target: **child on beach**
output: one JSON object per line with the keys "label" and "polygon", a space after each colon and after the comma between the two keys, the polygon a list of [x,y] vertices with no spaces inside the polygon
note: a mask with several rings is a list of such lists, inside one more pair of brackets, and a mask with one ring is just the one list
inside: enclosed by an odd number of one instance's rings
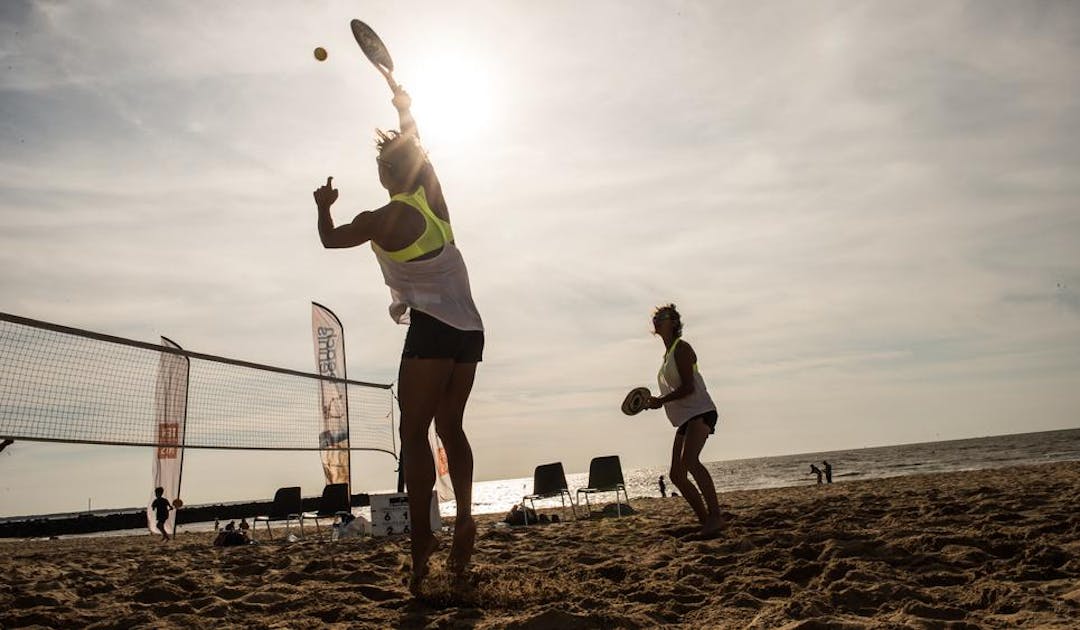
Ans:
{"label": "child on beach", "polygon": [[823,473],[816,465],[812,464],[810,466],[810,473],[816,475],[817,480],[817,484],[820,485],[823,483],[822,478]]}
{"label": "child on beach", "polygon": [[164,541],[170,540],[169,536],[166,529],[166,523],[168,520],[170,510],[174,509],[170,502],[163,496],[164,492],[164,487],[157,487],[155,490],[156,499],[152,502],[151,507],[155,512],[157,528],[161,531]]}

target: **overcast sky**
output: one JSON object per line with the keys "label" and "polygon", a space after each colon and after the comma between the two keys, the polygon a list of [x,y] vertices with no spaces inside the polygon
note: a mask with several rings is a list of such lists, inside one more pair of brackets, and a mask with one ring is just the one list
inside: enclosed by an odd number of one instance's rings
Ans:
{"label": "overcast sky", "polygon": [[[624,418],[617,405],[631,386],[652,386],[663,349],[648,327],[653,306],[675,301],[722,418],[702,457],[715,460],[1080,427],[1080,5],[1072,2],[719,2],[715,0],[606,2],[24,2],[0,3],[0,311],[151,342],[164,334],[191,350],[311,371],[310,300],[333,308],[345,324],[350,378],[393,381],[405,332],[386,315],[389,297],[369,247],[327,252],[318,241],[311,191],[332,174],[342,194],[333,211],[338,222],[387,201],[374,170],[373,129],[397,125],[386,85],[354,45],[347,21],[357,16],[374,26],[389,46],[440,178],[487,330],[487,347],[467,417],[478,480],[528,476],[536,464],[561,460],[569,472],[583,471],[594,455],[618,453],[626,468],[666,465],[673,431],[660,411]],[[34,513],[141,504],[149,494],[151,449],[19,443],[0,454],[0,515]],[[283,455],[188,452],[183,495],[188,503],[267,497],[279,486],[301,484],[307,496],[322,490],[317,454]],[[355,490],[392,486],[392,458],[372,454],[354,473]],[[322,64],[311,56],[316,45],[330,52]]]}

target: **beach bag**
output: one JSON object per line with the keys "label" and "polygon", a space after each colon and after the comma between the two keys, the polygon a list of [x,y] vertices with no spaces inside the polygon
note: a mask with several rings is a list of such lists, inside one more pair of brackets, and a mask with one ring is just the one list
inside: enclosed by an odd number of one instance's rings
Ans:
{"label": "beach bag", "polygon": [[337,535],[338,539],[357,537],[371,534],[371,522],[362,516],[356,516],[348,521],[344,526],[337,526]]}

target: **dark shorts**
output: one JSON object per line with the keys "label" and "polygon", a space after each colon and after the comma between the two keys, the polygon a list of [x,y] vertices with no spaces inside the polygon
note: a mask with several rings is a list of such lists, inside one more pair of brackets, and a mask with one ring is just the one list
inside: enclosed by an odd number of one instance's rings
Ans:
{"label": "dark shorts", "polygon": [[685,435],[688,427],[691,423],[698,419],[703,420],[710,430],[709,433],[714,435],[716,425],[718,421],[718,412],[714,410],[703,414],[699,415],[692,418],[678,427],[677,431],[677,435]]}
{"label": "dark shorts", "polygon": [[401,358],[438,359],[453,359],[455,363],[481,363],[485,339],[483,331],[461,331],[421,311],[410,310],[410,324],[406,337]]}

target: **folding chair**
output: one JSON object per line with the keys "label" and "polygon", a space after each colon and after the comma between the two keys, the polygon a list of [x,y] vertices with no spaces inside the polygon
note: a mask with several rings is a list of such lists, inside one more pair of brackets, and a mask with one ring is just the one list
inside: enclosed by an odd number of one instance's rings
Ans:
{"label": "folding chair", "polygon": [[[523,496],[522,507],[527,499],[530,503],[535,514],[535,500],[558,496],[562,501],[562,509],[565,510],[567,497],[569,498],[572,511],[575,520],[577,519],[575,503],[568,487],[562,462],[553,463],[537,466],[534,472],[534,483],[533,494]],[[528,510],[523,510],[526,525],[528,525]]]}
{"label": "folding chair", "polygon": [[[266,522],[269,535],[272,540],[272,532],[270,528],[270,521],[286,521],[287,532],[291,521],[296,520],[300,526],[301,538],[304,534],[301,520],[302,506],[301,487],[283,487],[276,491],[270,510],[270,514],[266,516],[256,516],[254,520],[255,526],[259,522]],[[257,528],[253,525],[252,531],[253,537]]]}
{"label": "folding chair", "polygon": [[305,519],[314,519],[318,534],[322,535],[319,526],[319,520],[323,518],[329,518],[342,517],[351,514],[348,484],[343,483],[329,484],[325,486],[316,511],[302,513],[300,517],[301,529]]}
{"label": "folding chair", "polygon": [[590,464],[588,486],[577,490],[579,505],[581,493],[585,495],[585,500],[589,516],[591,516],[591,506],[589,502],[589,495],[597,493],[614,491],[616,495],[617,514],[621,517],[621,504],[618,499],[620,490],[626,498],[627,504],[629,504],[629,499],[626,490],[619,457],[615,456],[606,456],[592,459]]}

